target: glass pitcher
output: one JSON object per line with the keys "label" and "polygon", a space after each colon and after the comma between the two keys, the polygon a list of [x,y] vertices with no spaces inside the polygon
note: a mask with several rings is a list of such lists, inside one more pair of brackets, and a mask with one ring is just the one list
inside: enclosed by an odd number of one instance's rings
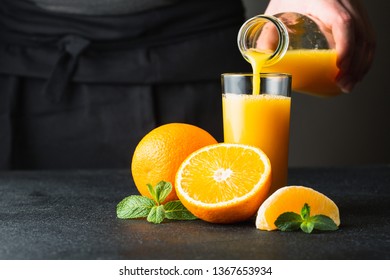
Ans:
{"label": "glass pitcher", "polygon": [[328,29],[318,20],[302,14],[289,12],[285,13],[280,13],[272,16],[266,15],[258,15],[246,21],[240,29],[237,40],[240,51],[245,59],[252,64],[254,71],[260,71],[260,69],[253,66],[259,59],[258,54],[268,53],[268,59],[262,62],[261,72],[271,72],[288,73],[292,75],[292,90],[299,92],[306,93],[318,96],[334,96],[339,94],[343,91],[337,86],[335,79],[339,70],[336,65],[337,53],[336,55],[335,44],[331,30]]}

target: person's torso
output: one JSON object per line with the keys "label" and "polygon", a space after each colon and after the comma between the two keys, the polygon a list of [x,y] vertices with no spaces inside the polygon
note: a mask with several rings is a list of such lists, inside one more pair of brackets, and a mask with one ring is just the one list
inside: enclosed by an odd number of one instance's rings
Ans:
{"label": "person's torso", "polygon": [[178,0],[30,0],[33,2],[39,7],[49,11],[63,13],[86,15],[110,15],[131,14],[139,12],[142,12],[157,8],[174,4]]}
{"label": "person's torso", "polygon": [[[195,80],[215,79],[223,71],[239,71],[237,64],[246,63],[239,54],[236,44],[236,33],[243,21],[243,8],[240,0],[216,0],[210,1],[188,0],[157,0],[153,7],[144,3],[142,11],[113,15],[86,15],[82,13],[86,0],[77,0],[80,5],[78,14],[64,11],[55,11],[42,7],[43,0],[0,0],[0,73],[13,73],[26,76],[49,77],[55,67],[56,61],[67,52],[78,63],[73,76],[73,81],[94,82],[107,82],[162,83]],[[141,2],[141,0],[117,0],[118,2]],[[102,1],[106,4],[115,0],[94,0],[96,3]],[[81,51],[76,51],[84,44],[89,45]],[[53,3],[66,0],[52,0]],[[69,11],[70,6],[62,8]],[[194,69],[203,69],[195,72]]]}

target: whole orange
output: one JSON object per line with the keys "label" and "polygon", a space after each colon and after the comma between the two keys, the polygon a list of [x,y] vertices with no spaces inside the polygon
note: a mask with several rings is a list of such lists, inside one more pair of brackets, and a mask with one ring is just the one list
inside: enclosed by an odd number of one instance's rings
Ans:
{"label": "whole orange", "polygon": [[131,165],[131,171],[134,182],[140,194],[152,198],[148,190],[147,184],[155,185],[162,180],[168,182],[172,183],[173,187],[172,191],[163,203],[178,199],[174,187],[176,173],[180,165],[184,160],[188,156],[193,152],[205,146],[218,143],[214,137],[201,128],[193,125],[182,123],[171,123],[157,127],[144,136],[138,144],[133,155]]}

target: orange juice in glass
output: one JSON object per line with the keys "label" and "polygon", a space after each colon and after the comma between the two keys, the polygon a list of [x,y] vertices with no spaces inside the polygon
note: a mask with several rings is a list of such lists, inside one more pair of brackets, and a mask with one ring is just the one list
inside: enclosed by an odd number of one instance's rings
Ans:
{"label": "orange juice in glass", "polygon": [[272,181],[270,194],[279,188],[287,185],[290,114],[291,98],[290,99],[291,86],[291,76],[287,74],[273,73],[260,73],[260,94],[252,94],[253,81],[253,74],[222,74],[222,80],[223,96],[222,100],[223,110],[224,143],[238,143],[256,146],[263,150],[268,156],[271,162],[272,174]]}

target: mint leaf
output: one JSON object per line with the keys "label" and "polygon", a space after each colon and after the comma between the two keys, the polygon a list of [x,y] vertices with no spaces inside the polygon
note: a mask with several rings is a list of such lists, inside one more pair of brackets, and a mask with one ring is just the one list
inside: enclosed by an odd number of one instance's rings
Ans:
{"label": "mint leaf", "polygon": [[166,198],[172,190],[172,184],[168,182],[162,181],[160,181],[156,186],[155,188],[156,198],[157,203],[159,204],[163,203]]}
{"label": "mint leaf", "polygon": [[167,202],[164,206],[165,212],[165,217],[169,219],[180,220],[192,220],[197,219],[197,217],[187,210],[180,200],[174,200],[176,201],[171,201]]}
{"label": "mint leaf", "polygon": [[172,184],[161,180],[154,188],[151,184],[147,184],[149,192],[153,199],[144,196],[134,195],[125,198],[120,202],[119,202],[116,209],[118,218],[125,219],[139,218],[146,217],[148,222],[157,223],[161,223],[165,218],[177,220],[192,220],[197,218],[185,208],[179,200],[167,202],[166,205],[162,204],[172,190]]}
{"label": "mint leaf", "polygon": [[333,220],[329,217],[325,215],[319,214],[321,215],[310,216],[310,207],[306,202],[302,207],[300,215],[296,213],[292,212],[285,212],[278,216],[274,223],[277,228],[282,231],[292,231],[300,229],[306,233],[311,233],[314,229],[327,231],[332,230],[337,230],[338,227]]}
{"label": "mint leaf", "polygon": [[165,216],[165,212],[163,204],[158,206],[154,206],[149,213],[149,214],[147,217],[147,221],[157,224],[161,223],[164,220]]}
{"label": "mint leaf", "polygon": [[311,219],[314,224],[314,228],[318,230],[329,231],[337,230],[338,228],[338,227],[334,221],[329,217],[324,215],[316,215],[312,217],[311,218]]}
{"label": "mint leaf", "polygon": [[155,186],[154,188],[151,184],[147,184],[148,189],[151,196],[152,196],[153,200],[157,202],[158,201],[155,190]]}
{"label": "mint leaf", "polygon": [[279,230],[284,231],[291,231],[298,230],[303,220],[299,214],[292,212],[286,212],[280,215],[279,215],[274,224]]}
{"label": "mint leaf", "polygon": [[168,182],[162,181],[160,181],[154,188],[151,184],[147,184],[147,185],[149,192],[158,205],[162,204],[163,202],[172,190],[172,184]]}
{"label": "mint leaf", "polygon": [[150,211],[155,205],[154,201],[152,199],[145,197],[137,195],[132,195],[125,198],[120,202],[118,204],[116,208],[117,217],[121,219],[139,218],[148,216]]}
{"label": "mint leaf", "polygon": [[300,226],[301,230],[305,232],[306,233],[311,233],[313,231],[314,227],[314,223],[309,220],[304,220],[301,224]]}
{"label": "mint leaf", "polygon": [[310,207],[306,202],[301,210],[301,216],[303,220],[305,220],[309,218],[310,216]]}

